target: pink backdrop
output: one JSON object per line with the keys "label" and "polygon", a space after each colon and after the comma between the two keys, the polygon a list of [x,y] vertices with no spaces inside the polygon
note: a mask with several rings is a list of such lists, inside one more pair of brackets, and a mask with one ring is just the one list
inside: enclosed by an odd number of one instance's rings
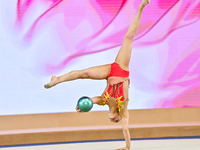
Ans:
{"label": "pink backdrop", "polygon": [[[19,51],[23,53],[24,57],[34,65],[33,69],[28,70],[33,74],[42,77],[49,77],[52,75],[58,75],[66,69],[76,64],[83,63],[81,58],[90,57],[101,58],[102,62],[112,62],[120,47],[123,37],[135,15],[140,2],[140,0],[47,0],[18,0],[12,13],[14,20],[9,26],[14,27],[8,32],[16,38]],[[133,50],[131,64],[130,63],[131,79],[130,96],[132,100],[131,108],[157,108],[180,107],[200,107],[200,50],[200,0],[151,0],[151,3],[145,8],[139,29],[133,43]],[[114,56],[110,56],[111,60],[108,60],[107,54],[113,54]],[[37,44],[43,40],[46,44]],[[20,64],[28,68],[28,65]],[[34,56],[30,51],[34,51]],[[95,62],[95,58],[91,63]]]}

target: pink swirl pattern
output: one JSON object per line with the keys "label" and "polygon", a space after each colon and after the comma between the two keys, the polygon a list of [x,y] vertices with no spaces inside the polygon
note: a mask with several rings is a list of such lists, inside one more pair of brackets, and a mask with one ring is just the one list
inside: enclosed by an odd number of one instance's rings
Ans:
{"label": "pink swirl pattern", "polygon": [[[136,73],[130,77],[133,79],[132,84],[144,85],[142,90],[149,90],[153,88],[155,92],[171,92],[168,96],[161,96],[154,107],[158,108],[179,107],[200,107],[200,47],[200,0],[153,0],[144,12],[139,29],[133,43],[135,49],[143,49],[147,52],[148,47],[158,47],[153,53],[158,57],[157,63],[161,64],[157,69],[157,76],[153,79],[148,78],[145,74],[137,70],[138,68],[132,62],[130,70]],[[49,25],[53,26],[57,36],[55,42],[61,42],[65,50],[63,53],[59,53],[60,56],[66,55],[62,60],[60,57],[52,59],[47,59],[41,62],[40,66],[45,66],[45,70],[49,75],[60,71],[68,65],[71,60],[86,55],[102,52],[121,45],[124,36],[137,11],[140,1],[136,0],[82,0],[78,1],[74,0],[40,0],[40,3],[43,3],[42,12],[32,23],[24,36],[24,40],[30,44],[37,36],[39,32]],[[27,19],[37,6],[37,0],[18,0],[17,7],[17,11],[16,26],[23,27]],[[145,88],[145,84],[149,84],[149,88]],[[146,65],[141,62],[140,67]]]}

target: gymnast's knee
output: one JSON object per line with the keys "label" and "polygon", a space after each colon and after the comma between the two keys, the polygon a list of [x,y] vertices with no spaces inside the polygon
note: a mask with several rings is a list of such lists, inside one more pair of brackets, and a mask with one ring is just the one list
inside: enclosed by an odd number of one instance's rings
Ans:
{"label": "gymnast's knee", "polygon": [[89,72],[86,70],[80,70],[80,78],[83,79],[88,79],[89,77]]}
{"label": "gymnast's knee", "polygon": [[132,41],[133,40],[136,33],[135,30],[131,30],[133,31],[128,31],[125,36],[124,39],[125,40],[131,40]]}

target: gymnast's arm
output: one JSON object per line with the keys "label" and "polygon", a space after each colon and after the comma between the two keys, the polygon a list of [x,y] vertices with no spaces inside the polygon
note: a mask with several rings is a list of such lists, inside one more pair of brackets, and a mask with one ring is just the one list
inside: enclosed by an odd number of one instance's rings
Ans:
{"label": "gymnast's arm", "polygon": [[130,149],[130,140],[129,125],[129,113],[127,109],[123,112],[122,117],[122,121],[123,133],[125,138],[126,144],[126,148],[129,149]]}
{"label": "gymnast's arm", "polygon": [[[102,97],[101,96],[97,96],[90,99],[93,101],[93,104],[102,105],[103,105]],[[81,113],[82,112],[77,105],[76,108],[75,108],[78,113]]]}
{"label": "gymnast's arm", "polygon": [[123,110],[121,114],[122,118],[122,122],[123,132],[126,143],[126,147],[124,148],[116,149],[119,150],[129,150],[130,148],[130,139],[129,126],[128,128],[129,124],[129,113],[126,107],[124,111]]}

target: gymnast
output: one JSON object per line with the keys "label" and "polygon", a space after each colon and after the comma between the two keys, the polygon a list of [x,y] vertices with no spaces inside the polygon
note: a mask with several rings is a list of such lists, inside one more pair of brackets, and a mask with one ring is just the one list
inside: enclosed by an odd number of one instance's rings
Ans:
{"label": "gymnast", "polygon": [[[60,83],[73,80],[80,79],[91,79],[98,80],[107,79],[107,85],[102,95],[95,97],[91,98],[94,104],[103,105],[108,105],[109,109],[108,115],[111,121],[112,122],[116,123],[122,120],[122,124],[123,132],[125,139],[126,143],[126,147],[117,150],[130,150],[130,135],[128,126],[129,124],[129,113],[127,107],[129,98],[128,95],[128,89],[130,80],[129,79],[129,65],[131,56],[132,48],[132,43],[138,29],[142,14],[144,7],[149,4],[150,0],[143,0],[140,4],[136,15],[134,19],[129,27],[127,32],[124,37],[122,45],[117,55],[114,63],[88,68],[88,69],[72,71],[62,76],[58,77],[52,76],[50,83],[43,86],[46,88],[50,88]],[[76,107],[76,111],[81,112],[77,105]]]}

